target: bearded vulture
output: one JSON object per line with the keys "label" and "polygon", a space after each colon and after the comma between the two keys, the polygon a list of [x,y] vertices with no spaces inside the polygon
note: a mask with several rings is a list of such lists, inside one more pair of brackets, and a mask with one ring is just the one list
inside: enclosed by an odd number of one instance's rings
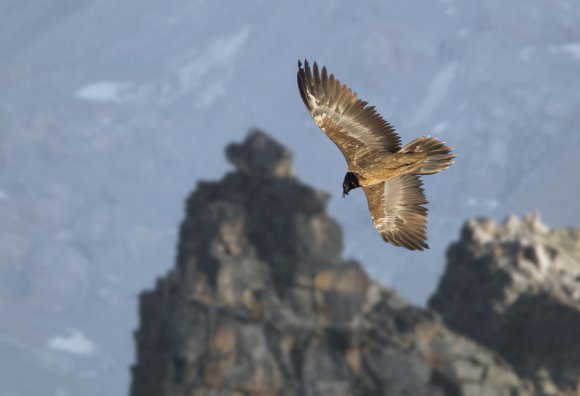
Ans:
{"label": "bearded vulture", "polygon": [[366,196],[371,216],[375,226],[384,241],[413,250],[422,250],[428,248],[426,232],[427,210],[423,205],[428,203],[425,197],[420,176],[441,172],[453,164],[452,148],[435,138],[429,137],[419,137],[401,148],[401,139],[392,126],[378,114],[374,107],[362,100],[348,87],[342,84],[323,67],[321,73],[316,62],[311,69],[306,59],[303,65],[299,60],[297,78],[300,94],[304,103],[317,125],[338,147],[347,161],[348,169],[343,182],[343,198],[351,189],[362,187]]}

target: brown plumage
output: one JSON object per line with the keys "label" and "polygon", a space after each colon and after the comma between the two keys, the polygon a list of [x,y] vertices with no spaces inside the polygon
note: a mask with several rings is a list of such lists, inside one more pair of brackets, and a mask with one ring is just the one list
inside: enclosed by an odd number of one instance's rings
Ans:
{"label": "brown plumage", "polygon": [[375,226],[384,241],[413,250],[422,250],[429,247],[426,241],[426,222],[427,210],[423,205],[427,203],[419,176],[437,173],[449,167],[453,162],[455,155],[451,153],[451,148],[435,138],[423,137],[416,139],[401,148],[400,138],[392,126],[378,114],[373,106],[362,100],[345,85],[341,84],[332,74],[328,76],[326,68],[320,73],[316,62],[311,70],[306,59],[303,67],[299,60],[297,79],[301,97],[316,123],[322,130],[340,149],[348,163],[348,171],[343,186],[343,196],[355,187],[362,187],[366,195],[371,216]]}

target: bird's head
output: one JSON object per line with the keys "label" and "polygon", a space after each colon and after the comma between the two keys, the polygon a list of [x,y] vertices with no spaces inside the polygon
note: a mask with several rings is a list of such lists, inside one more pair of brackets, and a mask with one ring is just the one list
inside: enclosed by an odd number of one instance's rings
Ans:
{"label": "bird's head", "polygon": [[344,179],[343,184],[343,198],[347,195],[350,190],[360,187],[358,180],[355,174],[351,173],[352,172],[347,172]]}

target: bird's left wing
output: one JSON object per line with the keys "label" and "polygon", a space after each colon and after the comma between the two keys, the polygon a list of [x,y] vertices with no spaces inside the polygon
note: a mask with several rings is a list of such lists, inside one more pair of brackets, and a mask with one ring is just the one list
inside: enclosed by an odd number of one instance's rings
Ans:
{"label": "bird's left wing", "polygon": [[427,203],[422,186],[422,182],[418,176],[408,174],[363,188],[366,195],[372,219],[376,228],[383,240],[397,246],[402,246],[411,250],[423,250],[429,247],[426,241],[427,208],[421,206]]}
{"label": "bird's left wing", "polygon": [[350,88],[340,83],[332,74],[328,76],[325,66],[319,74],[318,64],[314,63],[312,71],[306,59],[303,68],[300,62],[297,77],[299,90],[303,101],[317,124],[331,139],[339,148],[350,165],[354,160],[366,154],[370,151],[382,151],[397,152],[400,148],[400,138],[395,132],[394,128],[377,113],[374,107],[367,105],[368,103],[357,98]]}

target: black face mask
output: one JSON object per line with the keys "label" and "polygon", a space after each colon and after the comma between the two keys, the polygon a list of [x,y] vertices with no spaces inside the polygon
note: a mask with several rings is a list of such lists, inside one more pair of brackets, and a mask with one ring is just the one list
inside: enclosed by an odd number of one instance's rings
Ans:
{"label": "black face mask", "polygon": [[351,172],[347,172],[344,179],[343,184],[343,198],[347,195],[350,190],[360,187],[357,177],[352,173]]}

